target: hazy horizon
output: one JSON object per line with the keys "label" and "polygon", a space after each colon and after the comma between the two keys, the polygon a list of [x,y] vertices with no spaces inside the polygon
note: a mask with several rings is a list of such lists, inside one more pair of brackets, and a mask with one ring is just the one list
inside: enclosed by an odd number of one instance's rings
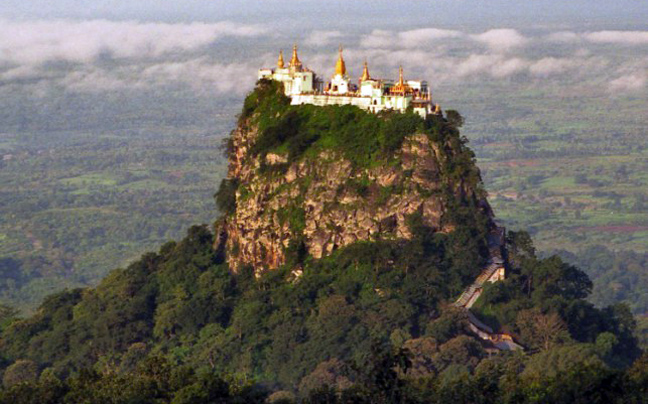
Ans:
{"label": "hazy horizon", "polygon": [[258,67],[274,63],[278,49],[288,50],[297,41],[304,62],[322,76],[329,76],[339,43],[343,43],[351,75],[359,75],[362,61],[368,59],[372,73],[385,77],[394,76],[398,65],[403,64],[407,74],[428,80],[442,98],[457,85],[476,81],[506,86],[508,80],[525,80],[531,86],[569,88],[572,93],[607,97],[640,94],[648,87],[648,22],[639,22],[648,8],[630,0],[612,4],[588,1],[569,2],[541,1],[527,4],[505,1],[399,1],[317,2],[308,0],[229,3],[193,0],[179,5],[156,1],[125,2],[119,1],[82,3],[74,0],[57,0],[44,5],[10,0],[0,5],[0,102],[5,103],[5,129],[12,129],[12,115],[25,109],[17,105],[59,102],[67,97],[111,94],[118,98],[131,99],[136,95],[156,91],[155,97],[147,96],[140,107],[146,111],[147,100],[163,95],[172,99],[181,93],[185,97],[241,97],[252,88]]}
{"label": "hazy horizon", "polygon": [[380,23],[380,17],[389,17],[392,23],[429,23],[454,25],[468,21],[486,23],[506,23],[514,25],[522,19],[530,19],[537,22],[554,22],[566,19],[585,22],[601,19],[608,21],[623,18],[626,23],[643,23],[648,13],[648,7],[640,1],[622,0],[611,2],[584,0],[571,1],[543,0],[528,2],[504,0],[458,0],[408,1],[367,0],[355,1],[278,0],[229,2],[204,0],[189,0],[181,2],[172,2],[156,0],[141,0],[134,2],[119,0],[103,1],[55,0],[45,3],[33,1],[5,0],[0,6],[0,17],[22,19],[45,18],[102,19],[178,22],[195,21],[211,22],[225,18],[248,20],[273,18],[277,22],[295,17],[306,19],[309,23],[346,24],[354,20],[369,18]]}
{"label": "hazy horizon", "polygon": [[[510,229],[531,229],[540,251],[558,247],[573,250],[603,241],[612,248],[646,251],[646,214],[642,209],[643,163],[648,95],[648,7],[640,1],[535,1],[531,2],[454,0],[422,1],[317,1],[311,0],[240,2],[193,0],[184,2],[55,0],[47,2],[6,0],[0,4],[0,158],[8,157],[2,173],[4,202],[0,223],[0,257],[47,257],[36,269],[44,275],[5,300],[29,298],[32,306],[48,291],[95,282],[106,272],[170,238],[181,237],[187,224],[212,221],[217,215],[212,198],[226,167],[217,147],[233,128],[244,96],[253,88],[259,68],[275,65],[280,48],[287,52],[298,42],[301,61],[325,79],[331,77],[341,43],[350,76],[355,82],[366,59],[373,77],[395,78],[401,64],[407,78],[428,80],[435,100],[444,110],[457,109],[467,120],[461,132],[471,141],[496,213]],[[617,171],[634,175],[631,186],[605,177]],[[136,214],[122,203],[136,197],[144,211]],[[96,227],[98,235],[79,251],[74,248]],[[618,227],[612,240],[602,230],[609,225]],[[50,273],[61,261],[68,272]],[[628,212],[618,214],[622,204]]]}

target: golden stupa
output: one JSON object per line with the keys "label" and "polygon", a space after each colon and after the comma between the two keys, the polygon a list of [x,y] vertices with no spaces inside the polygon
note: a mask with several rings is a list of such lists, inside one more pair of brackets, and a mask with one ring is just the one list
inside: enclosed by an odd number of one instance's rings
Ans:
{"label": "golden stupa", "polygon": [[293,47],[293,51],[292,56],[290,63],[290,67],[295,69],[296,70],[301,70],[302,64],[298,57],[297,52],[297,46],[296,43]]}
{"label": "golden stupa", "polygon": [[346,75],[346,67],[342,54],[342,46],[340,46],[339,49],[339,56],[337,62],[336,61],[335,74],[338,75],[342,76]]}
{"label": "golden stupa", "polygon": [[277,66],[279,69],[283,69],[284,67],[283,51],[281,49],[279,55],[278,59]]}

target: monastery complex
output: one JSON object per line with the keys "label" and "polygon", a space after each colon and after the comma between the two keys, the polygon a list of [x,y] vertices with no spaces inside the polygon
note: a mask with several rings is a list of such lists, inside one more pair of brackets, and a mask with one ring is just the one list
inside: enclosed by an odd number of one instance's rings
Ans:
{"label": "monastery complex", "polygon": [[399,70],[399,76],[398,81],[371,78],[366,61],[363,72],[357,84],[353,83],[347,73],[345,62],[342,55],[342,48],[340,47],[338,59],[335,66],[335,73],[327,84],[312,71],[304,67],[297,54],[297,47],[295,44],[289,65],[285,66],[282,52],[280,52],[276,68],[260,68],[258,75],[258,79],[273,79],[283,83],[286,95],[290,97],[292,105],[311,104],[320,106],[331,105],[354,105],[375,113],[385,110],[395,110],[403,112],[410,107],[417,113],[425,118],[428,114],[441,114],[439,104],[433,104],[430,90],[426,81],[404,80],[402,66]]}

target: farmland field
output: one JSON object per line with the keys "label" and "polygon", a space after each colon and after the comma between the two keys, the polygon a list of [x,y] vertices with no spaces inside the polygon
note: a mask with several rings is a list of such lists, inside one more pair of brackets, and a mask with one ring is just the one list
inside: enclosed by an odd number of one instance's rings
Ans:
{"label": "farmland field", "polygon": [[[31,312],[46,294],[67,287],[94,285],[113,268],[123,266],[142,253],[181,236],[191,224],[212,222],[218,215],[212,197],[227,169],[219,145],[233,128],[246,91],[252,88],[257,67],[276,59],[277,43],[292,43],[293,37],[259,37],[215,42],[190,54],[178,54],[173,68],[191,69],[160,83],[141,83],[138,76],[112,78],[136,85],[112,87],[67,88],[56,79],[57,68],[67,74],[66,65],[55,65],[44,77],[54,77],[48,90],[40,80],[0,80],[0,165],[0,302]],[[435,99],[444,110],[457,109],[466,119],[462,131],[475,153],[497,220],[512,231],[528,230],[541,254],[559,253],[583,268],[594,279],[593,301],[598,304],[628,302],[636,313],[648,313],[648,296],[640,292],[648,287],[648,98],[639,75],[634,88],[610,85],[629,70],[645,72],[645,46],[586,44],[581,39],[573,45],[548,41],[550,28],[536,28],[523,33],[508,29],[489,31],[521,41],[519,47],[494,49],[474,41],[475,35],[452,30],[458,38],[426,43],[402,51],[402,44],[357,26],[334,36],[349,43],[347,65],[353,77],[364,58],[371,61],[372,76],[391,77],[404,57],[408,75],[429,79]],[[307,39],[301,58],[315,70],[329,74],[337,47]],[[109,75],[124,71],[161,72],[156,60],[122,60],[117,58],[83,67]],[[533,67],[555,64],[558,73],[534,74]],[[221,83],[218,69],[224,69],[222,77],[238,84]],[[465,65],[463,72],[455,73],[455,63]],[[390,26],[391,30],[412,28]]]}

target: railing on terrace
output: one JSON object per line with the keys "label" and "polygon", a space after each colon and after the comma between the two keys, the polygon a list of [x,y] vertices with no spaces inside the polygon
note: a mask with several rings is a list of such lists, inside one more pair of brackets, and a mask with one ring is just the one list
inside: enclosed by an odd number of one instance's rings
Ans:
{"label": "railing on terrace", "polygon": [[[365,98],[374,98],[371,96],[366,96],[356,92],[351,92],[344,94],[340,94],[324,91],[306,91],[294,95],[321,95],[337,97]],[[431,97],[415,93],[408,93],[404,94],[398,93],[390,94],[392,93],[388,93],[382,96],[388,97],[403,96],[412,96],[413,100],[431,101]]]}

